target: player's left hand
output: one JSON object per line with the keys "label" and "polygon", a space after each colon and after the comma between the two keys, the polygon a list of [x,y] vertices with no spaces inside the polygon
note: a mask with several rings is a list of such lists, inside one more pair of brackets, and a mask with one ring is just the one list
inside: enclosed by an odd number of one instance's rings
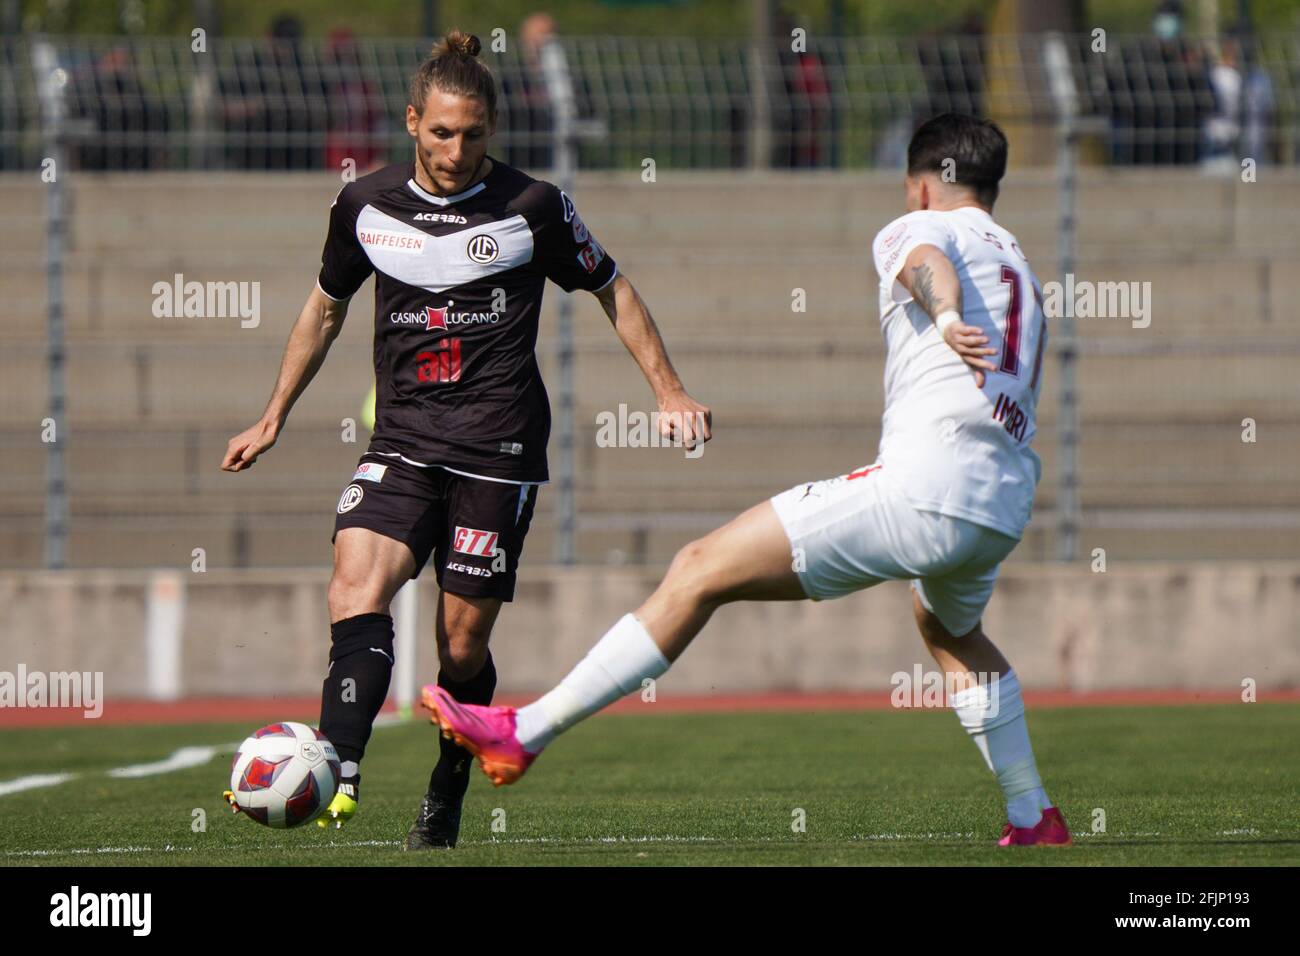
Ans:
{"label": "player's left hand", "polygon": [[981,356],[996,354],[997,350],[987,346],[989,340],[983,329],[960,322],[953,322],[944,330],[943,339],[974,371],[977,387],[982,389],[985,381],[984,370],[997,372],[997,366]]}
{"label": "player's left hand", "polygon": [[689,451],[698,445],[711,439],[711,410],[706,406],[694,400],[684,390],[665,396],[659,400],[659,431],[661,436],[680,443]]}

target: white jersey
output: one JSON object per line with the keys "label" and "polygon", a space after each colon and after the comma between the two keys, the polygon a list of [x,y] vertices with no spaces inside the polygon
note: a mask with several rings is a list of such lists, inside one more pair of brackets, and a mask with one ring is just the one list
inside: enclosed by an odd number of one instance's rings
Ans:
{"label": "white jersey", "polygon": [[[1013,235],[980,208],[966,207],[949,211],[916,211],[893,221],[878,233],[873,244],[874,262],[880,278],[880,317],[886,346],[885,405],[878,459],[903,480],[904,494],[915,508],[961,518],[1019,539],[1029,521],[1042,463],[1030,446],[1036,430],[1036,406],[1047,334],[1039,285]],[[997,354],[987,356],[1000,370],[987,373],[982,391],[976,384],[973,370],[944,342],[933,321],[896,279],[909,254],[923,243],[938,247],[953,264],[962,286],[962,322],[983,330]]]}

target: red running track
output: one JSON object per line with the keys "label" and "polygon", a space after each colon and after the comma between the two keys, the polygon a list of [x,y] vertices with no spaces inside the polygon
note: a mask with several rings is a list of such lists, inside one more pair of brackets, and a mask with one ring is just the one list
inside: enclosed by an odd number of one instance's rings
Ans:
{"label": "red running track", "polygon": [[[192,698],[171,702],[124,699],[105,701],[102,715],[93,723],[123,725],[241,722],[252,725],[296,718],[314,724],[319,714],[319,697],[275,697],[267,698]],[[890,689],[867,692],[775,692],[679,696],[662,695],[653,703],[644,703],[635,695],[615,703],[609,710],[616,713],[784,711],[863,711],[892,709]],[[1091,692],[1051,691],[1025,691],[1024,698],[1029,708],[1072,707],[1157,706],[1237,703],[1241,700],[1239,691],[1209,690],[1126,690]],[[24,727],[91,725],[80,708],[0,708],[0,729]],[[1300,689],[1261,691],[1259,700],[1271,702],[1300,702]],[[500,696],[496,703],[519,707],[535,698],[517,694]],[[384,709],[387,714],[395,711],[391,706]]]}

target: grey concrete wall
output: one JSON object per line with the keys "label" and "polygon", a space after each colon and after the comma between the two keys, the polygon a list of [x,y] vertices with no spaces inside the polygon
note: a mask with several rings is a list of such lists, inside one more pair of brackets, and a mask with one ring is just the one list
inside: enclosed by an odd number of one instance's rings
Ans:
{"label": "grey concrete wall", "polygon": [[[295,408],[289,427],[258,469],[235,476],[217,470],[227,440],[259,415],[272,386],[286,336],[317,271],[329,203],[339,178],[321,174],[76,174],[69,181],[74,209],[65,282],[69,397],[66,451],[72,516],[69,559],[73,567],[187,565],[192,548],[204,547],[211,566],[327,565],[332,510],[362,448],[340,440],[340,419],[355,416],[372,381],[370,283],[365,284],[325,368]],[[578,451],[582,557],[598,561],[618,551],[664,561],[693,532],[799,481],[838,474],[872,460],[879,435],[882,363],[869,242],[903,207],[898,172],[788,173],[690,172],[660,167],[657,183],[643,183],[635,171],[582,173],[573,191],[586,220],[646,296],[687,387],[715,410],[715,440],[698,463],[644,449],[596,449],[594,416],[624,403],[648,411],[650,394],[592,297],[576,295]],[[1270,167],[1256,184],[1208,176],[1198,170],[1084,169],[1079,180],[1079,278],[1150,281],[1156,310],[1149,330],[1132,330],[1125,320],[1082,321],[1083,340],[1126,334],[1150,355],[1085,355],[1079,363],[1081,489],[1085,545],[1104,544],[1116,557],[1298,557],[1296,528],[1270,518],[1300,510],[1300,384],[1294,351],[1271,351],[1266,342],[1297,337],[1300,253],[1294,239],[1300,170]],[[0,568],[39,564],[46,447],[39,438],[46,406],[43,184],[32,172],[0,175],[7,229],[0,232],[0,441],[7,449],[0,509]],[[1051,170],[1013,170],[997,209],[1045,280],[1055,275],[1059,218],[1056,176]],[[263,322],[243,330],[236,319],[154,318],[152,286],[178,272],[190,279],[260,282]],[[1036,446],[1045,463],[1036,520],[1014,561],[1054,555],[1059,387],[1053,366],[1045,379]],[[1207,521],[1134,529],[1091,523],[1095,512],[1145,508],[1211,510],[1229,507],[1259,509],[1255,523],[1221,527]],[[1160,350],[1197,335],[1234,336],[1238,354],[1160,355]],[[551,554],[554,494],[545,491],[528,545],[528,561]],[[553,289],[538,350],[554,393]],[[1240,422],[1248,416],[1259,422],[1259,442],[1240,442]],[[808,313],[790,313],[791,289],[808,291]],[[634,529],[617,521],[650,515]]]}
{"label": "grey concrete wall", "polygon": [[[1104,574],[1047,564],[1006,565],[983,623],[1030,688],[1091,690],[1146,688],[1239,689],[1244,678],[1256,680],[1263,700],[1269,690],[1300,685],[1300,562],[1113,563]],[[733,605],[722,609],[661,685],[661,693],[868,689],[888,687],[891,673],[929,663],[912,623],[906,584],[894,582],[832,602]],[[217,696],[308,695],[318,693],[329,649],[323,570],[186,573],[182,674],[184,694]],[[0,670],[104,671],[107,697],[143,697],[147,691],[145,638],[149,571],[0,572]],[[619,616],[637,606],[654,585],[660,570],[531,567],[522,571],[517,598],[501,615],[493,642],[502,692],[543,690],[557,681]],[[437,591],[431,576],[422,579],[417,676],[431,681],[436,673],[432,618]]]}

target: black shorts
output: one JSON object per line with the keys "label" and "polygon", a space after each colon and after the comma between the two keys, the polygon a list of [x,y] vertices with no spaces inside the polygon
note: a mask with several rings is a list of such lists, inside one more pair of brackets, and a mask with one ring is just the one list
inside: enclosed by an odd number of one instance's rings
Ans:
{"label": "black shorts", "polygon": [[437,582],[441,590],[469,597],[490,597],[512,601],[518,563],[534,510],[538,485],[509,483],[460,475],[440,467],[412,465],[398,458],[368,452],[362,456],[353,477],[338,501],[334,534],[347,527],[363,527],[407,544],[415,556],[416,566],[413,577],[417,577],[433,552]]}

